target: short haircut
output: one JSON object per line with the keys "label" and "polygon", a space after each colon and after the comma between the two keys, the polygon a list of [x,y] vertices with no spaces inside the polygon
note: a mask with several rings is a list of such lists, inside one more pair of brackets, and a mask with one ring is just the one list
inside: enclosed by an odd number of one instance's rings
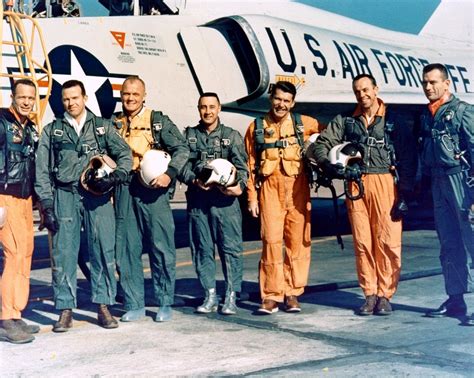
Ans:
{"label": "short haircut", "polygon": [[220,106],[220,100],[217,94],[218,93],[212,92],[205,92],[201,94],[199,98],[198,103],[199,104],[202,98],[207,97],[212,97],[216,98]]}
{"label": "short haircut", "polygon": [[440,71],[442,75],[444,80],[447,80],[448,78],[448,72],[446,68],[443,64],[437,63],[431,63],[433,64],[429,64],[423,67],[423,75],[434,70],[438,70]]}
{"label": "short haircut", "polygon": [[127,82],[131,82],[138,81],[142,84],[144,89],[146,89],[145,83],[143,79],[142,79],[137,75],[131,75],[127,77],[126,77],[122,85],[122,86]]}
{"label": "short haircut", "polygon": [[64,82],[62,86],[62,90],[78,86],[80,87],[82,96],[86,96],[86,91],[84,85],[81,81],[77,80],[71,80]]}
{"label": "short haircut", "polygon": [[25,85],[30,86],[34,88],[36,93],[36,86],[32,80],[28,79],[19,79],[14,82],[12,88],[11,88],[13,96],[15,96],[17,88],[20,85]]}
{"label": "short haircut", "polygon": [[287,81],[279,81],[272,85],[271,84],[270,92],[270,96],[274,96],[277,90],[279,89],[287,93],[291,93],[294,99],[296,95],[296,89],[295,85]]}
{"label": "short haircut", "polygon": [[376,79],[370,74],[363,73],[358,75],[353,79],[352,83],[354,86],[355,82],[356,82],[360,80],[360,79],[367,78],[371,81],[372,85],[375,87],[377,86]]}

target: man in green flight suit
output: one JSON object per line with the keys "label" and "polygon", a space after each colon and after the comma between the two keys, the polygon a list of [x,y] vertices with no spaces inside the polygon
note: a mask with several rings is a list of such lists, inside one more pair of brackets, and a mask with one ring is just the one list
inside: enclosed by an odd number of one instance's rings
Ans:
{"label": "man in green flight suit", "polygon": [[[190,151],[190,159],[182,173],[182,181],[189,186],[186,193],[189,223],[190,244],[193,260],[198,277],[206,293],[205,301],[196,309],[196,313],[209,313],[217,310],[218,304],[215,275],[216,271],[215,254],[215,244],[218,250],[226,283],[226,294],[221,313],[225,315],[232,315],[236,313],[236,294],[241,291],[243,263],[242,248],[242,216],[238,198],[246,187],[248,177],[247,158],[242,136],[235,130],[222,124],[218,117],[221,107],[217,94],[210,92],[201,94],[198,105],[201,120],[197,126],[187,128],[185,133]],[[215,172],[218,167],[210,165],[216,159],[225,159],[234,165],[236,180],[226,185],[204,185],[202,172],[211,166],[217,178],[228,177],[228,172]]]}
{"label": "man in green flight suit", "polygon": [[[45,227],[52,233],[52,257],[53,283],[55,307],[62,312],[53,328],[53,332],[65,332],[72,327],[72,309],[77,307],[77,263],[80,244],[81,226],[85,230],[90,259],[92,294],[92,302],[98,304],[98,324],[104,328],[116,328],[118,324],[109,311],[107,306],[115,303],[116,288],[115,269],[115,220],[110,191],[117,184],[126,180],[131,167],[131,158],[130,149],[114,129],[111,122],[96,116],[86,109],[87,97],[83,83],[77,80],[69,80],[62,85],[62,100],[65,111],[63,118],[58,118],[44,128],[39,143],[36,162],[36,176],[35,189],[40,201],[42,220],[41,227]],[[96,193],[89,192],[80,183],[83,172],[88,168],[92,156],[107,154],[117,163],[116,170],[102,177],[89,169],[88,189]]]}
{"label": "man in green flight suit", "polygon": [[[132,174],[127,182],[116,188],[116,217],[117,221],[116,242],[117,261],[121,286],[124,293],[124,307],[127,312],[121,317],[121,321],[135,321],[145,317],[145,299],[143,266],[141,256],[143,251],[149,252],[154,295],[159,308],[154,321],[161,322],[172,320],[171,306],[174,302],[176,253],[174,239],[174,221],[169,202],[173,180],[188,160],[189,152],[184,139],[177,127],[167,116],[158,111],[153,111],[145,107],[144,103],[146,95],[145,83],[137,76],[130,76],[123,82],[121,93],[123,111],[116,115],[115,126],[125,142],[131,147],[133,159]],[[162,171],[145,184],[142,179],[140,164],[146,153],[152,152],[158,150],[170,157],[168,164]]]}

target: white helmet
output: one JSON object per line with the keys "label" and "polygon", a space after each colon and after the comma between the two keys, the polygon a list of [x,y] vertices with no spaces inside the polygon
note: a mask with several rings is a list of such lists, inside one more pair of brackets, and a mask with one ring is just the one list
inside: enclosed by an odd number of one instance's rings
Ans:
{"label": "white helmet", "polygon": [[[89,180],[94,179],[99,179],[103,177],[107,176],[114,171],[118,167],[114,160],[107,155],[100,154],[94,156],[90,159],[89,163],[81,175],[80,182],[84,189],[96,195],[102,195],[106,193],[100,193],[88,186]],[[93,173],[93,177],[90,176],[90,173]],[[111,187],[109,191],[113,189]]]}
{"label": "white helmet", "polygon": [[362,163],[363,158],[359,148],[358,148],[356,144],[349,142],[345,142],[335,146],[330,150],[328,157],[331,164],[341,164],[345,169],[349,165]]}
{"label": "white helmet", "polygon": [[170,154],[164,151],[160,150],[155,150],[153,149],[146,152],[143,157],[140,163],[140,178],[142,182],[145,186],[150,187],[150,183],[157,177],[166,172],[171,158]]}
{"label": "white helmet", "polygon": [[237,178],[237,171],[234,165],[225,159],[219,158],[211,161],[207,163],[207,164],[202,170],[199,178],[203,183],[206,186],[213,184],[221,185],[225,187],[233,186],[236,182]]}

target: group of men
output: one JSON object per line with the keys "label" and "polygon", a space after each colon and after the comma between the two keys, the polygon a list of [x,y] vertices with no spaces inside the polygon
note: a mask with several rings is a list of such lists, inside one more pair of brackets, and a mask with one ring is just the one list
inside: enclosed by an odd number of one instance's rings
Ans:
{"label": "group of men", "polygon": [[[196,308],[196,313],[208,313],[219,310],[219,297],[216,291],[216,246],[221,260],[225,281],[225,293],[220,312],[225,315],[235,315],[242,282],[242,216],[238,197],[247,191],[249,213],[260,220],[263,246],[259,269],[261,303],[257,313],[271,314],[279,310],[281,303],[286,312],[301,312],[299,298],[307,285],[311,257],[310,186],[305,154],[308,137],[318,133],[312,157],[326,178],[346,180],[348,194],[363,190],[363,196],[347,196],[346,203],[352,230],[359,283],[366,300],[357,312],[361,315],[391,315],[390,301],[397,289],[401,268],[402,217],[407,213],[406,200],[413,190],[417,169],[416,136],[406,117],[392,111],[378,96],[378,87],[372,75],[362,74],[353,79],[352,86],[357,102],[354,113],[337,115],[326,127],[313,118],[293,113],[297,90],[292,83],[280,81],[270,87],[270,111],[250,124],[244,138],[235,130],[222,124],[219,118],[221,107],[218,95],[209,91],[201,95],[198,103],[199,125],[186,128],[183,135],[167,115],[145,107],[146,89],[143,80],[135,76],[125,79],[121,91],[122,111],[109,120],[96,116],[86,109],[87,97],[83,83],[74,79],[63,84],[62,97],[65,113],[44,128],[39,138],[29,115],[33,110],[36,94],[35,84],[28,80],[19,80],[13,84],[11,108],[2,110],[0,121],[0,238],[4,251],[0,339],[16,343],[32,342],[39,327],[26,324],[20,316],[27,303],[33,243],[32,197],[35,191],[41,214],[41,227],[47,227],[52,237],[52,264],[55,307],[61,312],[53,332],[67,332],[73,325],[73,310],[77,305],[77,262],[83,228],[90,257],[92,301],[98,305],[98,324],[107,330],[119,326],[107,307],[114,304],[117,289],[116,270],[123,293],[125,312],[121,321],[136,321],[146,317],[142,252],[149,252],[154,296],[158,305],[155,322],[171,321],[174,298],[176,254],[174,242],[174,224],[169,201],[176,179],[185,182],[191,252],[197,275],[205,294],[204,302]],[[422,118],[419,142],[422,171],[431,177],[436,227],[441,245],[440,258],[449,299],[426,316],[437,317],[466,315],[467,309],[463,295],[471,290],[467,254],[474,255],[469,211],[473,212],[474,109],[448,92],[450,82],[445,66],[431,63],[423,69],[423,89],[430,103]],[[149,182],[144,181],[141,166],[145,155],[152,150],[164,151],[168,157],[166,168]],[[354,145],[359,158],[357,170],[331,160],[332,150],[348,144]],[[229,161],[232,179],[212,181],[210,177]],[[95,167],[93,159],[110,170]],[[466,318],[466,324],[474,325],[472,316]]]}

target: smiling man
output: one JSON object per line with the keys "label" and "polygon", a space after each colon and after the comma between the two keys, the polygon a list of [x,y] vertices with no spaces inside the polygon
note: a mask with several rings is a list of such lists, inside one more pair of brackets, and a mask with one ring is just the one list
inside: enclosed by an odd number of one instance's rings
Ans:
{"label": "smiling man", "polygon": [[[340,115],[336,116],[317,140],[315,150],[316,159],[330,178],[346,178],[348,173],[342,165],[331,163],[328,158],[329,153],[332,148],[345,142],[353,142],[362,153],[361,178],[365,191],[361,199],[353,200],[346,197],[346,204],[352,229],[359,284],[366,298],[365,303],[358,310],[358,315],[390,315],[392,311],[390,301],[397,289],[401,268],[401,256],[402,218],[408,210],[405,199],[412,190],[417,166],[415,139],[412,132],[412,125],[406,118],[387,110],[387,106],[378,96],[378,87],[374,78],[367,74],[360,74],[353,79],[352,88],[357,101],[357,107],[352,114]],[[353,182],[350,187],[351,191],[356,189]]]}
{"label": "smiling man", "polygon": [[[220,312],[225,315],[232,315],[237,312],[236,298],[241,289],[243,264],[242,250],[242,217],[238,197],[242,194],[247,182],[247,159],[242,136],[235,130],[222,124],[219,118],[221,107],[217,93],[206,92],[199,97],[198,108],[200,120],[198,126],[186,128],[185,135],[190,151],[190,159],[182,173],[182,181],[189,186],[186,194],[189,225],[190,244],[193,260],[197,274],[206,295],[204,302],[196,309],[196,313],[209,313],[217,310],[219,304],[216,289],[216,275],[215,244],[219,254],[224,274],[226,290],[224,303]],[[203,177],[203,173],[212,169],[218,170],[219,166],[209,167],[217,159],[225,159],[235,167],[235,180],[220,184],[216,182],[206,185],[207,181]],[[231,165],[224,165],[221,171],[213,172],[220,177],[227,177],[229,168],[234,169]]]}
{"label": "smiling man", "polygon": [[[159,111],[153,111],[145,106],[146,90],[144,81],[137,76],[131,76],[124,80],[121,91],[121,97],[123,109],[115,118],[115,124],[117,131],[131,148],[133,157],[132,171],[128,181],[116,188],[115,201],[117,226],[116,251],[120,282],[124,295],[124,305],[126,312],[122,317],[121,321],[135,321],[145,317],[145,295],[143,265],[141,256],[144,249],[150,254],[150,260],[153,290],[159,308],[154,321],[163,322],[173,319],[171,307],[174,301],[176,253],[174,239],[174,221],[169,202],[174,180],[188,159],[189,153],[184,138],[170,118]],[[146,153],[152,150],[165,151],[171,158],[167,166],[148,183],[144,183],[140,174],[140,164]],[[153,163],[161,165],[162,161],[157,161]]]}
{"label": "smiling man", "polygon": [[[291,112],[295,105],[296,87],[287,81],[280,81],[272,86],[270,96],[270,110],[265,117],[258,118],[250,124],[245,137],[245,145],[249,156],[248,165],[249,171],[248,192],[248,210],[254,218],[260,217],[263,246],[259,270],[260,289],[262,302],[258,312],[262,314],[271,314],[279,310],[278,304],[284,302],[286,312],[301,312],[297,297],[301,296],[308,281],[311,247],[310,214],[311,208],[309,183],[302,158],[302,150],[304,142],[310,135],[321,131],[321,125],[313,118]],[[281,250],[285,240],[285,253]]]}
{"label": "smiling man", "polygon": [[38,326],[28,325],[21,319],[21,313],[28,301],[30,275],[34,233],[33,229],[32,196],[33,192],[35,151],[37,146],[38,136],[35,127],[29,116],[33,109],[36,98],[36,88],[33,82],[24,78],[15,82],[12,88],[12,103],[9,109],[1,109],[0,116],[0,241],[3,246],[4,260],[4,268],[2,276],[1,295],[2,299],[1,318],[1,327],[0,338],[13,343],[25,343],[34,340],[32,333],[40,332]]}
{"label": "smiling man", "polygon": [[[451,84],[446,67],[438,62],[423,67],[423,89],[429,103],[421,120],[421,160],[423,173],[431,177],[431,184],[434,206],[435,225],[440,242],[440,260],[445,283],[445,288],[448,298],[439,308],[428,312],[427,317],[439,318],[449,316],[464,316],[468,310],[464,298],[464,294],[472,291],[472,283],[468,263],[468,254],[474,259],[474,238],[469,213],[474,211],[474,107],[455,97],[449,90]],[[465,324],[474,326],[474,313],[465,320]]]}
{"label": "smiling man", "polygon": [[[53,332],[67,332],[73,325],[73,310],[77,305],[77,265],[82,227],[86,234],[91,270],[92,302],[98,305],[98,324],[105,329],[117,328],[118,324],[109,311],[108,306],[115,303],[116,286],[115,269],[115,222],[114,211],[111,201],[111,191],[114,186],[126,180],[131,167],[131,154],[127,145],[116,132],[111,122],[96,116],[86,109],[87,97],[84,84],[77,80],[69,80],[62,85],[62,101],[65,111],[62,118],[58,118],[44,127],[39,143],[36,164],[36,176],[35,189],[40,202],[42,218],[40,229],[46,227],[52,235],[52,262],[55,309],[62,310],[59,319],[54,325]],[[88,168],[92,157],[105,154],[109,156],[117,163],[117,167],[112,173],[89,180],[87,188],[94,188],[94,192],[89,192],[81,183],[81,177]]]}

